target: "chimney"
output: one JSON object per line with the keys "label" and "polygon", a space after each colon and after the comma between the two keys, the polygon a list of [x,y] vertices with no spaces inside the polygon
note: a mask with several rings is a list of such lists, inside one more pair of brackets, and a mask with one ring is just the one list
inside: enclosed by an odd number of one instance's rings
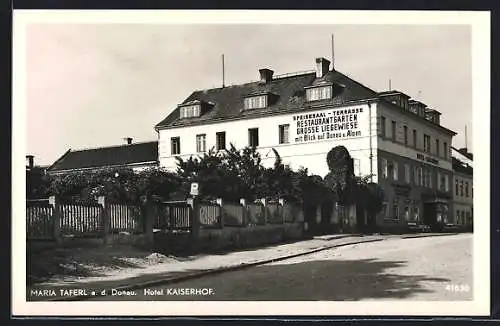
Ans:
{"label": "chimney", "polygon": [[269,83],[272,79],[274,71],[270,70],[270,69],[265,68],[263,69],[259,69],[260,77],[260,79],[262,83]]}
{"label": "chimney", "polygon": [[132,144],[132,141],[133,139],[129,137],[125,138],[124,139],[128,145]]}
{"label": "chimney", "polygon": [[316,77],[319,78],[324,77],[329,70],[330,62],[330,61],[324,58],[316,58]]}
{"label": "chimney", "polygon": [[27,165],[31,170],[34,166],[34,156],[32,155],[26,155],[27,163]]}

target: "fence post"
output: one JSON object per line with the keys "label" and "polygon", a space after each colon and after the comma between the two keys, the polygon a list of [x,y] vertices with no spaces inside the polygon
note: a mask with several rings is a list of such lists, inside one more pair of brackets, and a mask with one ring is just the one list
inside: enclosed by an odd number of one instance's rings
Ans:
{"label": "fence post", "polygon": [[282,224],[285,224],[285,211],[284,206],[285,202],[284,199],[280,198],[278,201],[279,205],[278,208],[281,214],[281,218]]}
{"label": "fence post", "polygon": [[53,208],[53,236],[56,243],[60,243],[62,239],[61,236],[61,212],[60,203],[57,201],[55,196],[50,196],[49,199],[49,203]]}
{"label": "fence post", "polygon": [[108,245],[109,241],[110,229],[110,221],[109,206],[106,200],[106,196],[99,196],[98,199],[98,203],[101,207],[101,220],[103,228],[103,243]]}
{"label": "fence post", "polygon": [[143,215],[144,221],[144,231],[146,240],[150,246],[154,241],[154,234],[153,230],[156,216],[156,207],[153,202],[149,199],[147,199],[145,203],[144,216]]}
{"label": "fence post", "polygon": [[219,224],[220,228],[223,229],[224,227],[224,220],[223,211],[222,206],[223,208],[223,202],[222,198],[217,198],[216,201],[217,206],[218,204],[220,214],[219,219],[220,217]]}
{"label": "fence post", "polygon": [[200,209],[199,200],[196,196],[192,198],[187,198],[187,203],[190,207],[190,246],[192,250],[196,250],[198,243],[199,234],[200,226]]}
{"label": "fence post", "polygon": [[262,224],[266,225],[267,223],[267,213],[266,200],[267,199],[263,198],[260,200],[262,204],[262,211],[263,221],[264,223]]}
{"label": "fence post", "polygon": [[240,204],[242,207],[242,226],[245,227],[247,226],[248,222],[248,215],[247,217],[248,211],[246,205],[246,200],[243,198],[240,199]]}

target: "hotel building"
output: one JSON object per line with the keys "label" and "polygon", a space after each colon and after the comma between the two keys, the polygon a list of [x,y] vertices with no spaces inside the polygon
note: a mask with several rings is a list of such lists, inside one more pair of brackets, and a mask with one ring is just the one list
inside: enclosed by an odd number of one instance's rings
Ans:
{"label": "hotel building", "polygon": [[264,165],[270,166],[274,163],[273,148],[277,150],[285,163],[294,169],[305,167],[312,173],[323,177],[329,172],[326,161],[326,155],[333,147],[341,145],[347,148],[354,161],[355,174],[359,176],[371,176],[372,181],[380,184],[385,194],[384,208],[377,218],[378,224],[391,225],[407,225],[413,223],[424,223],[430,225],[446,220],[450,213],[453,174],[451,154],[452,138],[456,133],[440,125],[440,113],[398,91],[376,92],[331,67],[326,58],[317,58],[315,71],[277,76],[269,69],[259,69],[260,80],[238,85],[195,91],[180,104],[162,121],[155,126],[158,133],[158,161],[160,166],[174,171],[176,167],[175,157],[185,158],[202,154],[210,149],[225,150],[231,142],[238,148],[253,146],[261,153]]}

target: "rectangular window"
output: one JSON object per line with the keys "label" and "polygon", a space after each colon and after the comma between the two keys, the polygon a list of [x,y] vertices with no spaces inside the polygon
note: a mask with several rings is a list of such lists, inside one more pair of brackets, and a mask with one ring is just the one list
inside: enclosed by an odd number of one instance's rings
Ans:
{"label": "rectangular window", "polygon": [[188,118],[201,116],[200,115],[201,106],[198,104],[194,105],[192,105],[180,107],[180,118]]}
{"label": "rectangular window", "polygon": [[172,137],[171,140],[171,155],[179,155],[180,153],[180,137]]}
{"label": "rectangular window", "polygon": [[406,147],[408,144],[408,127],[406,126],[403,127],[404,133],[404,143]]}
{"label": "rectangular window", "polygon": [[410,179],[411,179],[410,174],[410,166],[407,164],[406,163],[404,167],[405,171],[405,181],[406,183],[410,183],[411,182]]}
{"label": "rectangular window", "polygon": [[307,89],[306,92],[307,101],[313,101],[329,99],[332,97],[331,90],[332,90],[332,86],[330,85],[328,86],[316,87]]}
{"label": "rectangular window", "polygon": [[415,129],[413,129],[413,147],[416,148],[417,148],[417,130]]}
{"label": "rectangular window", "polygon": [[433,187],[433,178],[434,174],[432,169],[429,169],[428,173],[429,183],[428,181],[429,187],[430,188],[432,189]]}
{"label": "rectangular window", "polygon": [[467,182],[465,182],[465,197],[469,197],[469,183]]}
{"label": "rectangular window", "polygon": [[399,173],[398,168],[398,164],[399,163],[395,162],[393,164],[393,180],[398,180]]}
{"label": "rectangular window", "polygon": [[398,220],[399,218],[399,206],[398,199],[394,199],[393,204],[393,219]]}
{"label": "rectangular window", "polygon": [[460,196],[462,196],[463,198],[464,194],[464,189],[463,180],[461,180],[460,183]]}
{"label": "rectangular window", "polygon": [[383,218],[387,218],[388,216],[388,206],[386,202],[384,202],[382,203],[382,207],[381,211],[383,216]]}
{"label": "rectangular window", "polygon": [[279,144],[284,144],[289,143],[289,124],[285,124],[287,125],[280,125],[279,128]]}
{"label": "rectangular window", "polygon": [[460,212],[458,209],[456,212],[456,219],[455,224],[459,225],[460,223],[461,225],[460,220]]}
{"label": "rectangular window", "polygon": [[380,129],[381,133],[380,133],[382,137],[386,137],[386,118],[383,116],[381,116],[381,125]]}
{"label": "rectangular window", "polygon": [[459,181],[457,180],[455,180],[455,195],[458,196],[459,194]]}
{"label": "rectangular window", "polygon": [[196,150],[198,153],[207,151],[206,150],[206,134],[198,134],[200,135],[196,135]]}
{"label": "rectangular window", "polygon": [[419,185],[422,186],[423,184],[423,169],[422,167],[418,167],[417,169],[418,179]]}
{"label": "rectangular window", "polygon": [[423,184],[425,188],[426,186],[426,189],[429,185],[428,169],[426,168],[424,168],[423,171],[423,178],[424,180]]}
{"label": "rectangular window", "polygon": [[443,157],[446,159],[448,159],[448,147],[446,142],[444,142],[443,145]]}
{"label": "rectangular window", "polygon": [[246,110],[259,108],[263,108],[267,107],[267,95],[260,95],[262,96],[257,96],[246,98],[245,98],[244,102],[245,108]]}
{"label": "rectangular window", "polygon": [[388,172],[388,167],[387,160],[385,158],[381,158],[381,174],[383,178],[387,178]]}
{"label": "rectangular window", "polygon": [[419,203],[420,202],[416,201],[414,203],[414,210],[413,215],[414,221],[418,221],[419,219]]}
{"label": "rectangular window", "polygon": [[410,209],[408,204],[406,202],[404,209],[404,218],[406,222],[409,222],[410,220]]}
{"label": "rectangular window", "polygon": [[259,141],[258,128],[250,128],[252,129],[248,129],[249,145],[249,146],[254,148],[259,146]]}
{"label": "rectangular window", "polygon": [[393,120],[391,124],[391,136],[393,141],[396,141],[396,121]]}
{"label": "rectangular window", "polygon": [[216,135],[216,149],[219,150],[225,150],[226,148],[226,133],[224,132],[217,132]]}
{"label": "rectangular window", "polygon": [[436,148],[436,154],[439,158],[440,154],[440,143],[439,139],[437,139],[435,140]]}
{"label": "rectangular window", "polygon": [[444,191],[448,192],[449,190],[449,176],[447,175],[446,174],[444,180],[445,184]]}
{"label": "rectangular window", "polygon": [[425,152],[429,153],[430,151],[430,136],[425,134],[424,135],[424,152]]}
{"label": "rectangular window", "polygon": [[441,191],[448,191],[447,180],[448,182],[447,178],[448,176],[444,174],[438,173],[437,178],[438,176],[438,181],[437,179],[438,185],[437,184],[438,188]]}

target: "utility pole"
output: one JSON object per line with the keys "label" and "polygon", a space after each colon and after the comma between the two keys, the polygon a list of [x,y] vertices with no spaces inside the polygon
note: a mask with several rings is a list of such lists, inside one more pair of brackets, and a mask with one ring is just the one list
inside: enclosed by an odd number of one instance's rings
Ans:
{"label": "utility pole", "polygon": [[222,54],[222,88],[226,87],[225,86],[225,69],[224,54]]}

